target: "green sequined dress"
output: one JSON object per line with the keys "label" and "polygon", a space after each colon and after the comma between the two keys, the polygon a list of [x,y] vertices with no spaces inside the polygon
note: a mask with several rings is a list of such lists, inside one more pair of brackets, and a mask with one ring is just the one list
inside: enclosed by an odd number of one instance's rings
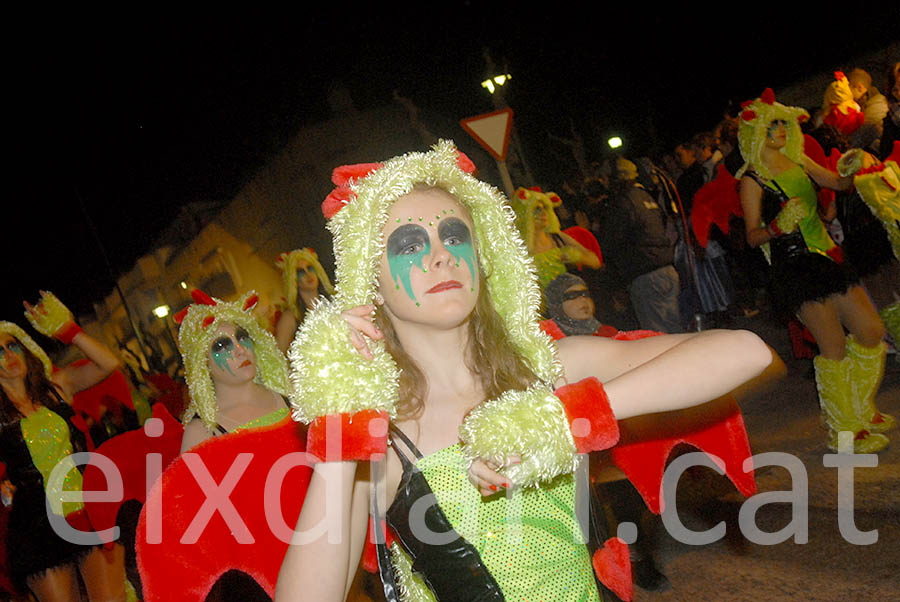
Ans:
{"label": "green sequined dress", "polygon": [[[467,462],[458,443],[421,458],[416,464],[425,477],[444,513],[456,531],[477,549],[482,560],[503,591],[505,600],[527,602],[576,602],[599,601],[590,555],[583,539],[574,513],[575,483],[572,475],[564,475],[539,488],[515,489],[509,497],[501,493],[485,500],[467,479]],[[393,549],[394,563],[405,600],[435,600],[422,579],[410,571],[408,559],[395,542]]]}
{"label": "green sequined dress", "polygon": [[[82,474],[70,459],[74,450],[72,436],[80,434],[68,423],[72,409],[64,405],[55,412],[42,405],[33,414],[2,426],[0,430],[0,460],[6,464],[6,477],[15,487],[10,514],[6,543],[13,580],[22,588],[28,576],[39,574],[50,568],[73,562],[93,548],[75,544],[65,540],[56,533],[47,514],[47,500],[53,513],[60,518],[83,509],[82,501],[63,501],[63,494],[82,490]],[[57,479],[50,478],[58,464],[63,467]]]}

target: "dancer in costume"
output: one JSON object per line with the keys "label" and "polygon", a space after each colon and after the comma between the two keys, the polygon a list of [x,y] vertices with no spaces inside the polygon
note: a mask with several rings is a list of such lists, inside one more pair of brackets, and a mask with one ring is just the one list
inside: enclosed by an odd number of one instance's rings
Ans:
{"label": "dancer in costume", "polygon": [[834,81],[830,83],[824,94],[823,104],[817,116],[817,121],[834,127],[844,135],[849,136],[861,127],[866,119],[859,105],[855,100],[848,80],[845,74],[837,70],[834,74]]}
{"label": "dancer in costume", "polygon": [[[296,530],[311,534],[303,545],[291,545],[279,575],[276,601],[343,599],[363,548],[370,481],[379,482],[382,463],[363,462],[386,452],[385,498],[374,504],[398,539],[391,545],[392,568],[383,564],[387,554],[379,554],[386,594],[409,600],[498,600],[503,599],[598,600],[598,591],[591,573],[592,559],[576,526],[574,472],[577,454],[615,445],[617,418],[689,406],[717,397],[759,374],[773,357],[754,333],[721,331],[617,341],[601,337],[569,337],[555,345],[538,328],[539,289],[531,260],[511,223],[502,193],[469,175],[475,167],[446,140],[427,153],[411,153],[377,165],[340,167],[332,176],[338,187],[323,204],[336,245],[336,295],[306,317],[290,350],[294,418],[309,423],[308,452],[327,461],[316,465]],[[593,561],[609,582],[631,586],[627,572],[609,580],[604,557],[628,555],[613,541],[596,553]],[[430,532],[455,532],[429,542],[419,509]],[[433,492],[438,504],[415,503]]]}
{"label": "dancer in costume", "polygon": [[[286,358],[277,346],[274,336],[263,328],[252,313],[258,298],[252,291],[233,303],[214,299],[198,291],[191,292],[195,303],[175,317],[180,324],[179,338],[191,400],[184,416],[183,453],[167,467],[148,495],[137,533],[138,562],[146,601],[270,600],[288,541],[277,529],[283,520],[296,521],[311,471],[299,461],[285,465],[305,450],[305,431],[289,418],[285,398],[289,386]],[[235,511],[222,522],[209,521],[198,530],[194,519],[205,511],[209,495],[194,473],[199,463],[215,483],[228,482],[228,502]],[[149,527],[156,516],[155,531]]]}
{"label": "dancer in costume", "polygon": [[74,451],[84,451],[84,439],[72,423],[74,413],[70,405],[74,394],[97,384],[118,367],[118,360],[108,348],[82,331],[66,307],[51,293],[42,293],[42,299],[35,308],[26,304],[26,316],[37,331],[78,348],[91,362],[54,371],[48,356],[28,334],[13,322],[0,322],[0,461],[6,464],[5,490],[12,493],[7,545],[12,575],[19,588],[30,590],[40,602],[80,600],[77,569],[81,574],[91,600],[125,600],[124,548],[117,543],[105,548],[71,543],[59,535],[51,519],[61,520],[82,531],[92,531],[81,502],[61,501],[60,493],[82,490],[82,474],[72,463],[60,489],[51,489],[51,474],[60,462],[67,462]]}
{"label": "dancer in costume", "polygon": [[236,302],[223,302],[196,290],[191,293],[195,303],[174,317],[180,324],[179,345],[184,361],[186,377],[191,400],[181,420],[185,424],[182,451],[189,449],[207,438],[243,427],[271,424],[286,416],[287,410],[284,398],[288,391],[287,363],[273,336],[262,327],[252,312],[259,298],[252,291]]}
{"label": "dancer in costume", "polygon": [[517,217],[516,222],[529,253],[533,258],[541,287],[545,287],[554,278],[567,271],[568,266],[582,265],[598,270],[601,266],[600,260],[595,252],[588,249],[568,234],[560,231],[560,224],[554,210],[563,201],[553,192],[544,193],[538,188],[528,189],[519,187],[511,202]]}
{"label": "dancer in costume", "polygon": [[[894,141],[894,152],[881,163],[872,161],[854,174],[854,187],[859,197],[865,204],[873,217],[878,220],[886,233],[893,259],[885,259],[885,265],[880,271],[879,276],[886,276],[887,286],[883,287],[885,293],[878,299],[880,314],[894,342],[895,347],[900,346],[900,282],[897,264],[900,259],[900,141]],[[886,255],[888,251],[884,249],[882,254]],[[838,164],[839,170],[844,166]]]}
{"label": "dancer in costume", "polygon": [[[874,399],[882,378],[886,346],[883,340],[884,326],[851,267],[843,261],[841,250],[829,236],[817,212],[818,201],[813,183],[836,190],[848,189],[851,179],[824,168],[805,154],[800,122],[808,118],[807,111],[778,104],[769,88],[758,99],[745,104],[739,135],[740,148],[745,164],[738,174],[748,244],[754,246],[769,245],[773,305],[785,315],[796,314],[812,333],[821,353],[813,359],[820,403],[829,432],[828,447],[836,451],[839,431],[851,431],[854,435],[854,447],[857,453],[875,452],[888,445],[888,438],[881,433],[895,426],[895,419],[876,410]],[[851,332],[845,338],[844,327]]]}
{"label": "dancer in costume", "polygon": [[333,288],[325,270],[319,261],[316,252],[312,249],[307,247],[279,255],[275,263],[282,271],[282,278],[285,303],[276,321],[275,336],[282,352],[286,352],[295,334],[297,326],[301,323],[306,311],[312,309],[315,299],[321,296],[333,294]]}

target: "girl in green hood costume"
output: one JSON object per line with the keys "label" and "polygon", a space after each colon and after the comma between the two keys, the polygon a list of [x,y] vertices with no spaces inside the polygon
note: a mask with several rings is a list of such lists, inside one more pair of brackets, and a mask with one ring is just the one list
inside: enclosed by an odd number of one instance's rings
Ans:
{"label": "girl in green hood costume", "polygon": [[[338,187],[323,204],[335,242],[336,282],[334,297],[311,310],[289,350],[294,418],[310,424],[307,451],[325,461],[317,463],[297,526],[297,536],[284,559],[275,600],[344,600],[364,547],[371,483],[383,483],[385,495],[375,501],[398,538],[392,545],[386,592],[403,600],[493,599],[598,600],[599,596],[585,544],[575,528],[573,472],[578,454],[615,445],[618,435],[616,420],[639,414],[686,407],[716,398],[761,373],[772,359],[769,349],[752,332],[720,331],[655,337],[627,342],[591,337],[570,337],[555,344],[538,328],[540,293],[531,260],[513,224],[514,216],[501,192],[469,175],[475,167],[446,140],[425,153],[410,153],[379,164],[338,168],[332,177]],[[434,542],[421,530],[423,505],[409,503],[410,490],[421,485],[434,493],[424,515],[450,523],[450,541]],[[457,545],[460,555],[450,558],[439,553]],[[578,394],[555,396],[563,387]],[[465,571],[456,570],[462,557]]]}

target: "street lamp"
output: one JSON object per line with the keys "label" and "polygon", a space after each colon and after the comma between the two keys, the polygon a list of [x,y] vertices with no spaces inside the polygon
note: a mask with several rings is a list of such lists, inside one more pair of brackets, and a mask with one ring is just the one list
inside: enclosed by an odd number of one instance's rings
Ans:
{"label": "street lamp", "polygon": [[164,304],[156,307],[151,311],[155,316],[160,319],[166,318],[169,314],[170,309],[169,305]]}
{"label": "street lamp", "polygon": [[487,78],[480,84],[492,94],[501,86],[505,85],[506,82],[511,79],[511,75],[508,73]]}
{"label": "street lamp", "polygon": [[608,139],[608,144],[611,149],[618,149],[623,145],[623,141],[621,137],[617,136],[614,136]]}

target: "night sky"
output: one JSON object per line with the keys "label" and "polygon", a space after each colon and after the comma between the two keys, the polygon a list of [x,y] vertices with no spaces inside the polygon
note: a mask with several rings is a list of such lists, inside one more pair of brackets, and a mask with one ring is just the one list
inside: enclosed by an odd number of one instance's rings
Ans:
{"label": "night sky", "polygon": [[891,14],[850,15],[857,34],[845,27],[849,19],[811,17],[799,9],[771,9],[754,19],[735,7],[729,15],[706,10],[700,15],[642,7],[609,9],[596,2],[577,8],[511,16],[473,2],[420,3],[388,15],[372,15],[375,6],[404,6],[392,3],[285,14],[206,16],[202,19],[177,15],[72,15],[23,23],[23,41],[14,47],[5,94],[13,109],[6,112],[12,135],[7,172],[14,184],[4,204],[6,276],[0,318],[22,323],[20,300],[36,298],[41,287],[55,291],[73,310],[84,311],[112,290],[113,282],[84,216],[93,221],[115,274],[128,270],[183,204],[194,201],[226,201],[303,126],[329,118],[326,90],[337,81],[347,86],[358,109],[390,103],[394,89],[424,110],[454,120],[493,110],[488,96],[479,85],[485,68],[481,50],[488,46],[497,64],[507,63],[513,78],[508,95],[530,164],[541,163],[548,132],[568,137],[571,120],[591,144],[613,124],[633,140],[645,137],[647,106],[653,105],[658,146],[669,147],[701,129],[712,129],[729,100],[742,100],[808,75],[839,69],[850,57],[886,46],[900,35],[900,7]]}

